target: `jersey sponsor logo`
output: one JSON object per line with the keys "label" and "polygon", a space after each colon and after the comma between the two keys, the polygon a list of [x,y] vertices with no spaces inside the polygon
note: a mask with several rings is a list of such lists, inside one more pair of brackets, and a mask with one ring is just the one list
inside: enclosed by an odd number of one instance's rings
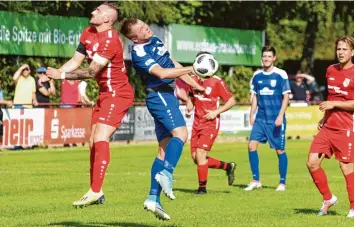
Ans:
{"label": "jersey sponsor logo", "polygon": [[346,87],[348,87],[350,83],[350,79],[348,78],[346,78],[343,82],[343,86]]}
{"label": "jersey sponsor logo", "polygon": [[212,91],[212,88],[211,87],[207,87],[205,91],[205,92],[208,96]]}
{"label": "jersey sponsor logo", "polygon": [[341,90],[340,88],[336,86],[328,85],[328,89],[330,90],[334,90],[335,92],[336,93],[341,94],[348,95],[348,92],[346,91]]}
{"label": "jersey sponsor logo", "polygon": [[270,80],[270,85],[273,87],[275,87],[277,83],[277,81],[275,80]]}
{"label": "jersey sponsor logo", "polygon": [[274,94],[274,90],[270,90],[268,87],[264,87],[263,89],[259,91],[260,93],[260,95],[273,95]]}
{"label": "jersey sponsor logo", "polygon": [[152,59],[148,59],[145,63],[146,66],[148,66],[153,63],[154,63],[154,60]]}

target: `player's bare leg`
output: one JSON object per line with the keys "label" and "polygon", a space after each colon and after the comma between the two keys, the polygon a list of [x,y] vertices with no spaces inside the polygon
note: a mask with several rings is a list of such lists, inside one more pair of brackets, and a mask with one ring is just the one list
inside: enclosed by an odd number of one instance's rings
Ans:
{"label": "player's bare leg", "polygon": [[151,170],[151,185],[150,189],[149,196],[144,202],[143,206],[145,210],[150,211],[159,219],[166,220],[170,220],[170,216],[164,211],[160,201],[160,196],[162,188],[161,187],[155,179],[155,175],[163,169],[165,154],[166,145],[167,145],[171,137],[166,137],[159,142],[158,151],[157,157],[156,158],[153,163]]}
{"label": "player's bare leg", "polygon": [[286,153],[284,150],[276,150],[277,156],[278,154],[279,163],[279,167],[280,181],[278,186],[276,189],[276,191],[285,191],[286,189],[286,179],[287,171],[288,161]]}
{"label": "player's bare leg", "polygon": [[252,140],[251,140],[248,145],[248,151],[250,166],[252,173],[253,180],[250,182],[246,188],[243,189],[246,191],[251,191],[262,187],[262,184],[260,180],[259,167],[259,160],[257,150],[259,143],[258,141]]}
{"label": "player's bare leg", "polygon": [[94,157],[92,168],[92,178],[91,186],[89,190],[80,200],[73,202],[73,206],[78,207],[82,207],[95,204],[100,204],[104,203],[105,198],[102,190],[102,186],[107,167],[110,161],[109,140],[111,136],[114,132],[116,128],[112,126],[100,123],[97,123],[93,132],[92,130],[94,141],[93,148],[95,155],[90,157]]}
{"label": "player's bare leg", "polygon": [[323,160],[325,156],[325,154],[319,153],[310,153],[308,159],[307,164],[307,168],[308,168],[311,175],[316,186],[323,197],[323,202],[319,212],[318,211],[318,216],[322,216],[327,214],[330,207],[331,207],[336,204],[337,200],[337,197],[332,194],[329,188],[326,175],[324,171],[321,167],[321,163]]}
{"label": "player's bare leg", "polygon": [[348,213],[347,217],[352,218],[354,218],[354,163],[348,163],[340,162],[340,167],[345,178],[349,201],[350,203],[349,213]]}

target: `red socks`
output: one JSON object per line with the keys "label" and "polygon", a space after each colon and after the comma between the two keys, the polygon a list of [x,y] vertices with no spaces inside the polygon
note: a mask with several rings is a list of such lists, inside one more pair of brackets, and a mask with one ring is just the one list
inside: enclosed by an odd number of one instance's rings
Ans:
{"label": "red socks", "polygon": [[228,164],[224,162],[218,160],[211,157],[207,157],[208,163],[208,168],[220,169],[227,170]]}
{"label": "red socks", "polygon": [[199,187],[203,187],[205,188],[207,183],[208,173],[208,163],[207,163],[203,165],[198,165],[197,168],[199,183]]}
{"label": "red socks", "polygon": [[110,158],[109,143],[105,141],[99,141],[94,144],[94,154],[95,152],[92,168],[93,166],[92,175],[92,180],[91,187],[92,191],[97,192],[101,190],[106,170],[110,161]]}
{"label": "red socks", "polygon": [[345,175],[346,185],[348,193],[348,197],[350,202],[350,209],[354,209],[354,172],[351,173],[347,175]]}
{"label": "red socks", "polygon": [[320,168],[315,171],[310,173],[316,186],[323,197],[323,200],[329,200],[332,198],[332,194],[330,191],[328,184],[326,175],[323,169],[321,168]]}
{"label": "red socks", "polygon": [[95,159],[95,144],[93,144],[91,148],[90,146],[90,186],[91,186],[93,178],[93,168],[95,167],[93,167]]}

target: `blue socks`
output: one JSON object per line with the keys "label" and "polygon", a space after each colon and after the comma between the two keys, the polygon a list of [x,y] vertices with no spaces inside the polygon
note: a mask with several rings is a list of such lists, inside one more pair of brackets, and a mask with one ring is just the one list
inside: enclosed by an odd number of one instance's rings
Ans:
{"label": "blue socks", "polygon": [[184,144],[184,142],[180,139],[177,137],[172,137],[168,143],[166,147],[164,165],[164,172],[167,172],[171,174],[173,173],[176,166],[181,156]]}
{"label": "blue socks", "polygon": [[156,174],[164,169],[164,161],[157,158],[155,158],[151,170],[151,185],[148,199],[155,201],[159,203],[160,203],[160,194],[162,189],[161,187],[155,179],[155,176]]}
{"label": "blue socks", "polygon": [[259,181],[260,177],[259,172],[259,160],[257,151],[256,150],[254,151],[249,151],[249,157],[250,167],[252,172],[253,178],[253,180],[258,181]]}
{"label": "blue socks", "polygon": [[286,184],[286,179],[288,164],[288,159],[285,151],[284,153],[283,153],[279,155],[278,154],[279,162],[279,166],[280,180],[280,184]]}

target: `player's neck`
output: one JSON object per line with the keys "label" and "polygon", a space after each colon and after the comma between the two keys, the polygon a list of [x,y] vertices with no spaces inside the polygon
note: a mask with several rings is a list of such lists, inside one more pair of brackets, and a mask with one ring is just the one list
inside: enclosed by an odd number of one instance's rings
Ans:
{"label": "player's neck", "polygon": [[108,30],[109,30],[113,27],[112,26],[107,24],[103,24],[98,26],[93,26],[96,28],[97,32],[102,32]]}
{"label": "player's neck", "polygon": [[353,65],[352,61],[348,61],[348,62],[342,64],[341,62],[339,65],[341,70],[342,69],[347,69],[352,67]]}
{"label": "player's neck", "polygon": [[274,65],[272,65],[268,67],[263,67],[263,71],[266,72],[271,72],[273,69]]}

